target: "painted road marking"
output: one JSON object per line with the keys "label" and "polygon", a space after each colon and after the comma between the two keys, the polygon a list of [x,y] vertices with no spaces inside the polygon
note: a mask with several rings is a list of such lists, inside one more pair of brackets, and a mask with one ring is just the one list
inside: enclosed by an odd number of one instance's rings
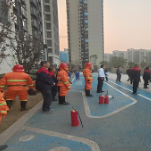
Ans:
{"label": "painted road marking", "polygon": [[35,136],[33,135],[27,135],[22,137],[18,140],[20,141],[24,141],[23,142],[32,140]]}
{"label": "painted road marking", "polygon": [[77,82],[76,80],[76,85],[82,85],[82,80],[78,80]]}
{"label": "painted road marking", "polygon": [[105,115],[101,116],[95,116],[91,115],[91,114],[88,102],[84,92],[82,92],[83,99],[84,103],[85,112],[87,117],[92,118],[105,118],[112,115],[117,113],[133,105],[137,103],[137,100],[131,97],[119,90],[109,84],[105,82],[106,84],[115,90],[119,92],[133,101],[133,103],[132,103],[120,108],[119,109]]}
{"label": "painted road marking", "polygon": [[[122,88],[131,92],[133,92],[133,91],[129,89],[119,85],[114,82],[110,81],[108,81]],[[151,99],[143,95],[139,94],[138,95],[140,96],[150,101],[151,101]]]}
{"label": "painted road marking", "polygon": [[69,148],[65,147],[57,147],[50,150],[51,151],[71,151]]}
{"label": "painted road marking", "polygon": [[93,141],[89,140],[85,138],[82,138],[78,137],[65,134],[54,132],[46,130],[38,129],[30,127],[23,126],[23,129],[28,131],[35,132],[41,134],[52,136],[61,138],[74,141],[79,142],[81,142],[87,145],[91,148],[92,151],[100,151],[98,144]]}

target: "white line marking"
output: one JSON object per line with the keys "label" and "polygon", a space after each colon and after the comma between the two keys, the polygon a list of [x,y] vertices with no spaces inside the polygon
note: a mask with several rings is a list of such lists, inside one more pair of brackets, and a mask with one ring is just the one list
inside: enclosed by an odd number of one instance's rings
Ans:
{"label": "white line marking", "polygon": [[106,83],[107,85],[119,92],[130,99],[133,100],[133,103],[132,103],[120,108],[119,109],[112,112],[106,115],[102,116],[92,116],[90,110],[86,97],[84,92],[82,92],[83,99],[84,103],[84,105],[86,116],[88,116],[90,118],[104,118],[110,116],[119,112],[137,103],[137,100],[129,96],[121,91]]}
{"label": "white line marking", "polygon": [[75,79],[75,77],[74,77],[71,82],[73,82]]}
{"label": "white line marking", "polygon": [[[133,91],[129,89],[119,85],[111,81],[108,81],[122,88],[131,92],[133,92]],[[151,99],[147,97],[143,96],[145,95],[137,94],[140,96],[150,101],[151,101]],[[149,92],[148,91],[148,93],[149,93]]]}
{"label": "white line marking", "polygon": [[23,129],[26,130],[42,134],[52,136],[61,138],[74,141],[81,142],[88,145],[92,150],[93,151],[100,151],[98,144],[93,141],[92,141],[88,139],[78,137],[65,134],[55,132],[46,130],[38,129],[29,127],[23,126]]}

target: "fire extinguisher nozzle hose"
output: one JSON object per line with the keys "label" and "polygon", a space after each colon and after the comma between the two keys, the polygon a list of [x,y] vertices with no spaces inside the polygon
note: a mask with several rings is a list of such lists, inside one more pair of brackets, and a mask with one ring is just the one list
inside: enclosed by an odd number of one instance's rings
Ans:
{"label": "fire extinguisher nozzle hose", "polygon": [[80,116],[79,113],[80,112],[77,112],[77,111],[72,105],[73,110],[76,111],[78,114],[78,115],[82,128],[84,127]]}

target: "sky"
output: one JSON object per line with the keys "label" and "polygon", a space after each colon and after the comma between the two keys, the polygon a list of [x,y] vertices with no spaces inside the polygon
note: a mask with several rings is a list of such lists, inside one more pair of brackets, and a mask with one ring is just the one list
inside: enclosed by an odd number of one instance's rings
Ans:
{"label": "sky", "polygon": [[[112,53],[112,51],[117,50],[125,51],[129,48],[135,48],[137,49],[142,48],[147,49],[151,49],[151,0],[104,0],[104,47],[105,53]],[[67,39],[68,38],[62,38],[62,36],[67,36],[67,29],[66,0],[58,0],[59,20],[60,45],[60,50],[63,50],[64,48],[68,48]]]}

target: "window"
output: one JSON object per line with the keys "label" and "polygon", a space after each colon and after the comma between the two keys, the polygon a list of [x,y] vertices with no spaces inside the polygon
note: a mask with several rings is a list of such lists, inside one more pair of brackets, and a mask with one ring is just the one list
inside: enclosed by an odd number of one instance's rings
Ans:
{"label": "window", "polygon": [[50,23],[46,23],[46,29],[49,30],[51,29],[51,24]]}
{"label": "window", "polygon": [[53,58],[52,57],[48,57],[48,61],[52,64],[53,62]]}
{"label": "window", "polygon": [[50,47],[52,46],[52,41],[51,40],[47,40],[47,46]]}
{"label": "window", "polygon": [[45,20],[47,21],[51,21],[51,16],[48,14],[45,15]]}
{"label": "window", "polygon": [[49,0],[45,0],[45,3],[49,3],[50,1]]}
{"label": "window", "polygon": [[85,23],[88,23],[88,20],[84,20]]}
{"label": "window", "polygon": [[47,32],[47,38],[51,38],[51,32]]}
{"label": "window", "polygon": [[88,12],[84,12],[84,15],[87,16],[88,14]]}
{"label": "window", "polygon": [[48,53],[52,53],[52,48],[49,48],[47,49]]}
{"label": "window", "polygon": [[45,12],[50,12],[50,6],[48,5],[49,6],[45,5],[44,10],[45,8]]}

